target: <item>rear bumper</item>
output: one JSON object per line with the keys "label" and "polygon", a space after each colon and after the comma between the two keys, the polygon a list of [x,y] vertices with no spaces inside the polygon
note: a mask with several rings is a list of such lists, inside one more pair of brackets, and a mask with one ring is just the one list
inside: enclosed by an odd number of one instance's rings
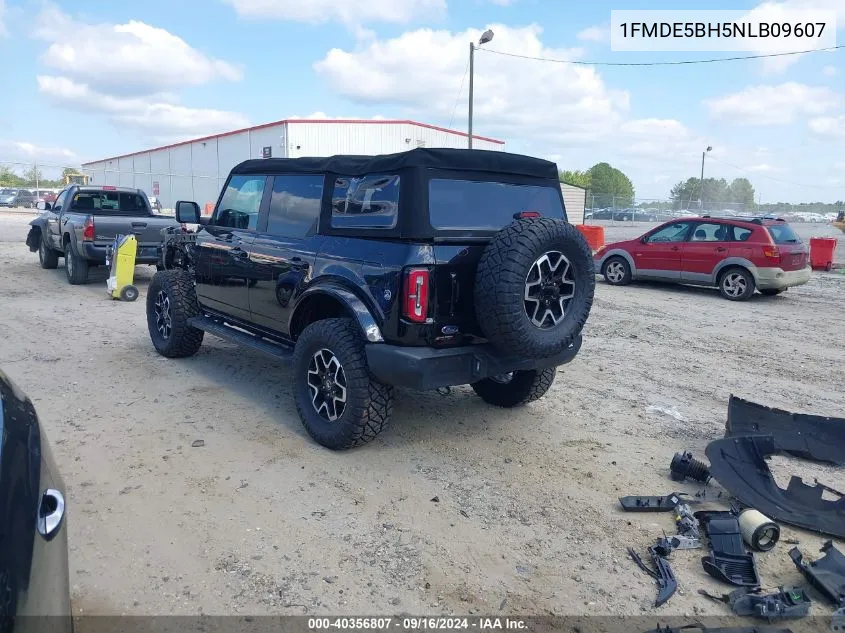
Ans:
{"label": "rear bumper", "polygon": [[[81,253],[86,259],[100,263],[106,263],[107,246],[101,246],[88,242],[84,242],[81,247]],[[157,248],[154,246],[143,247],[139,245],[136,257],[136,264],[156,264],[158,260]]]}
{"label": "rear bumper", "polygon": [[810,280],[811,274],[811,268],[808,266],[802,269],[794,271],[785,271],[780,268],[756,268],[756,275],[757,279],[756,282],[758,289],[782,289],[805,284]]}
{"label": "rear bumper", "polygon": [[487,344],[444,349],[434,349],[426,347],[405,347],[378,343],[366,345],[367,359],[370,371],[381,383],[421,390],[427,390],[443,387],[470,384],[489,377],[519,370],[541,369],[558,366],[571,362],[579,352],[583,338],[579,335],[570,347],[558,355],[546,358],[500,357],[492,345]]}

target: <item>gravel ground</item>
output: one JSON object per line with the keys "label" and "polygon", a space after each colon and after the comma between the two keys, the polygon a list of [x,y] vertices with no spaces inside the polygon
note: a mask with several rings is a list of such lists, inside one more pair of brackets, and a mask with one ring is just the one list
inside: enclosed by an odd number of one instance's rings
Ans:
{"label": "gravel ground", "polygon": [[[22,244],[28,216],[0,213],[0,365],[33,399],[67,482],[72,596],[76,614],[306,614],[441,613],[687,616],[722,615],[726,609],[697,595],[698,589],[728,592],[702,572],[699,552],[676,552],[672,561],[681,589],[666,606],[654,611],[655,584],[626,558],[626,545],[644,549],[672,525],[669,515],[623,514],[617,496],[698,490],[668,480],[668,465],[675,451],[688,449],[702,456],[708,440],[722,436],[729,393],[796,411],[843,416],[845,373],[845,275],[816,273],[810,283],[773,298],[759,296],[740,304],[724,301],[713,290],[638,284],[618,289],[599,282],[582,352],[559,376],[545,399],[516,411],[488,407],[465,386],[448,394],[399,392],[392,426],[367,447],[343,453],[325,451],[306,436],[292,405],[290,373],[263,357],[208,335],[198,355],[175,362],[155,354],[146,330],[144,300],[153,269],[136,268],[141,297],[136,303],[113,302],[106,295],[104,269],[96,269],[85,287],[68,286],[63,268],[46,272]],[[757,559],[766,588],[802,582],[782,544]],[[792,471],[843,488],[842,472],[779,459],[775,471],[780,480]],[[798,538],[805,555],[816,555],[824,537],[785,527],[783,538]],[[607,239],[639,233],[644,227],[613,227]],[[830,612],[820,601],[814,613]]]}

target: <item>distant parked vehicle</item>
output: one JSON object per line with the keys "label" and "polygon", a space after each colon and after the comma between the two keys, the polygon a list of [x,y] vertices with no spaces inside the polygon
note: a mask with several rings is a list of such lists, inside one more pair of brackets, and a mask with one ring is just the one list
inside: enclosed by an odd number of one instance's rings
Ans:
{"label": "distant parked vehicle", "polygon": [[0,207],[14,207],[33,208],[37,202],[37,198],[31,191],[24,189],[4,189],[0,194]]}
{"label": "distant parked vehicle", "polygon": [[749,299],[757,288],[764,295],[777,295],[794,286],[805,284],[810,278],[809,251],[785,220],[765,218],[728,218],[706,216],[669,221],[635,239],[608,244],[594,255],[596,270],[612,285],[627,285],[633,280],[645,279],[717,287],[725,298],[736,301]]}
{"label": "distant parked vehicle", "polygon": [[150,205],[153,211],[160,212],[162,209],[162,205],[160,199],[157,197],[153,196],[148,198],[150,203]]}

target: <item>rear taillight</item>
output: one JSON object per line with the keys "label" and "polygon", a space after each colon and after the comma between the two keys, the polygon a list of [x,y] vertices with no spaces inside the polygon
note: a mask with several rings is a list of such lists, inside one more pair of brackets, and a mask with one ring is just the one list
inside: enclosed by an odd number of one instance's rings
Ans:
{"label": "rear taillight", "polygon": [[83,241],[94,241],[95,233],[94,220],[92,216],[88,216],[85,221],[83,227],[82,235]]}
{"label": "rear taillight", "polygon": [[536,211],[524,211],[513,214],[513,218],[517,220],[524,219],[533,219],[540,218],[541,214]]}
{"label": "rear taillight", "polygon": [[763,246],[763,255],[768,259],[774,263],[779,263],[781,260],[781,255],[779,249],[775,246]]}
{"label": "rear taillight", "polygon": [[429,289],[429,270],[416,268],[406,272],[404,284],[404,291],[403,314],[408,320],[418,323],[422,323],[426,321],[428,317]]}

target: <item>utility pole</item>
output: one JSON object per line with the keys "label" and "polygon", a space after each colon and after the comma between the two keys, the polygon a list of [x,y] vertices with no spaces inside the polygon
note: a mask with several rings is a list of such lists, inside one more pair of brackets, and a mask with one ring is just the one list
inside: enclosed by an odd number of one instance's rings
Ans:
{"label": "utility pole", "polygon": [[[469,88],[468,111],[468,148],[472,150],[473,134],[473,111],[474,89],[474,53],[476,46],[474,42],[470,42],[469,71]],[[488,29],[481,36],[478,47],[492,40],[494,35],[493,31]]]}
{"label": "utility pole", "polygon": [[699,205],[700,209],[703,209],[703,195],[704,173],[704,162],[706,153],[711,151],[713,147],[709,146],[702,153],[701,167],[700,186]]}
{"label": "utility pole", "polygon": [[39,176],[38,172],[37,163],[34,163],[34,173],[35,183],[36,195],[38,195],[39,191]]}

